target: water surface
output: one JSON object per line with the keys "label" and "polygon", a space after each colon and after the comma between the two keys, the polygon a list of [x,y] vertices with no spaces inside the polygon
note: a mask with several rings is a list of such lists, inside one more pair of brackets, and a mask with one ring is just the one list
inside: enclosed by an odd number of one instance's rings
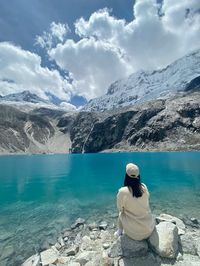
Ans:
{"label": "water surface", "polygon": [[[44,243],[45,239],[52,241],[63,228],[70,225],[78,216],[91,220],[111,219],[116,220],[115,196],[118,189],[123,183],[125,165],[130,161],[140,165],[142,181],[148,186],[151,196],[151,206],[154,213],[166,212],[180,217],[187,216],[200,218],[199,208],[200,202],[200,153],[196,152],[168,153],[115,153],[97,154],[43,155],[21,156],[0,156],[0,252],[1,256],[0,265],[19,265],[19,262],[36,252]],[[5,258],[9,255],[9,259]]]}

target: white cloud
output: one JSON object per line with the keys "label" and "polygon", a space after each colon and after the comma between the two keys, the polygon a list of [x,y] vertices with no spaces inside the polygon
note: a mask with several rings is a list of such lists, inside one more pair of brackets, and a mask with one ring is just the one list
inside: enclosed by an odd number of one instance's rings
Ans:
{"label": "white cloud", "polygon": [[73,104],[72,104],[65,102],[61,102],[59,106],[60,107],[64,109],[66,111],[77,111],[76,105],[75,107]]}
{"label": "white cloud", "polygon": [[72,87],[67,80],[62,77],[57,70],[51,70],[46,67],[41,67],[41,60],[40,56],[25,50],[10,43],[5,42],[1,42],[0,45],[0,95],[7,95],[5,94],[20,92],[25,90],[29,90],[44,98],[46,98],[45,92],[48,92],[66,101],[70,99],[72,91]]}
{"label": "white cloud", "polygon": [[46,31],[40,36],[36,36],[36,44],[42,47],[43,48],[47,48],[49,49],[53,47],[58,43],[61,42],[61,44],[64,40],[67,34],[70,30],[68,25],[66,24],[52,22],[50,25],[49,31],[46,32]]}
{"label": "white cloud", "polygon": [[75,32],[78,36],[77,41],[71,39],[67,39],[67,34],[70,30],[67,24],[58,23],[52,22],[48,30],[41,36],[36,36],[36,43],[45,48],[51,60],[54,60],[60,68],[69,72],[69,77],[72,81],[72,85],[67,79],[63,78],[57,70],[50,70],[49,68],[41,66],[41,58],[36,54],[25,50],[10,43],[4,42],[0,43],[0,94],[4,95],[9,93],[18,92],[25,90],[29,90],[37,94],[42,97],[46,97],[45,91],[55,95],[64,101],[70,100],[71,95],[77,94],[86,97],[88,100],[106,93],[108,87],[111,83],[132,73],[140,69],[155,69],[163,67],[180,57],[195,49],[200,48],[200,0],[163,0],[162,4],[158,4],[156,0],[136,0],[133,9],[133,20],[130,22],[112,16],[111,11],[107,9],[100,10],[93,13],[88,20],[81,18],[75,22]]}
{"label": "white cloud", "polygon": [[109,83],[119,78],[121,74],[126,72],[129,73],[129,67],[127,64],[118,48],[109,43],[104,42],[99,40],[97,41],[92,37],[88,39],[84,38],[76,43],[71,40],[66,41],[64,45],[59,45],[54,49],[48,52],[52,58],[56,59],[57,64],[62,68],[70,70],[71,74],[71,78],[73,78],[73,84],[76,89],[76,93],[85,97],[88,99],[93,98],[102,94],[102,88],[105,92]]}
{"label": "white cloud", "polygon": [[81,18],[75,23],[75,31],[80,37],[80,41],[68,40],[64,43],[61,43],[52,49],[48,49],[49,56],[55,60],[60,67],[69,71],[74,79],[74,85],[78,94],[84,96],[88,99],[104,94],[111,82],[126,76],[131,73],[140,69],[154,69],[163,67],[180,57],[195,49],[200,48],[200,0],[183,0],[179,1],[171,0],[163,0],[162,5],[158,4],[156,0],[137,0],[134,5],[133,11],[134,15],[134,19],[129,23],[124,20],[118,19],[112,16],[107,8],[93,13],[88,20]]}

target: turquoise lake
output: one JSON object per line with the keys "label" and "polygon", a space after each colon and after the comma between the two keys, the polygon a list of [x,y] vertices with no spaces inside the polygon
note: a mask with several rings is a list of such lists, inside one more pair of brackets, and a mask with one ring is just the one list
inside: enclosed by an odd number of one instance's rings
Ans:
{"label": "turquoise lake", "polygon": [[70,225],[76,218],[81,217],[91,221],[112,219],[116,223],[116,215],[115,198],[118,188],[122,186],[125,173],[125,167],[128,162],[134,162],[140,166],[142,181],[148,186],[151,197],[151,210],[156,214],[164,212],[181,217],[195,217],[200,219],[200,152],[148,153],[114,153],[54,155],[8,156],[0,156],[0,265],[17,265],[26,258],[38,251],[45,240],[54,239],[62,229]]}

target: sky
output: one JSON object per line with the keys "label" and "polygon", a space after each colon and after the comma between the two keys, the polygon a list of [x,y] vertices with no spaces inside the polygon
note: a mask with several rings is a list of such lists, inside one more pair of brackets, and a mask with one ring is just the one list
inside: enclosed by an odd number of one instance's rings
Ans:
{"label": "sky", "polygon": [[0,0],[0,95],[4,95],[29,90],[41,97],[46,98],[50,96],[67,108],[81,105],[90,100],[106,93],[109,86],[112,82],[125,77],[139,70],[153,70],[162,68],[192,51],[200,48],[200,0],[194,0],[106,0],[75,0],[71,1],[63,0],[56,1],[52,0]]}

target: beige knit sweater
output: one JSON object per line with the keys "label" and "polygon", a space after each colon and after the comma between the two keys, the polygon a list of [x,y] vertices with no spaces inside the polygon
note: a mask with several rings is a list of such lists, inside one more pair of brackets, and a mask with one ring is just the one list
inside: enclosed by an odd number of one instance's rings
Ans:
{"label": "beige knit sweater", "polygon": [[123,187],[119,189],[117,196],[117,207],[119,211],[119,222],[121,223],[125,233],[131,238],[135,240],[140,240],[148,238],[151,234],[154,228],[155,224],[155,222],[150,210],[149,203],[149,193],[147,188],[146,185],[142,184],[143,185],[143,189],[144,191],[142,196],[138,198],[132,196],[132,194],[128,188],[129,187]]}

